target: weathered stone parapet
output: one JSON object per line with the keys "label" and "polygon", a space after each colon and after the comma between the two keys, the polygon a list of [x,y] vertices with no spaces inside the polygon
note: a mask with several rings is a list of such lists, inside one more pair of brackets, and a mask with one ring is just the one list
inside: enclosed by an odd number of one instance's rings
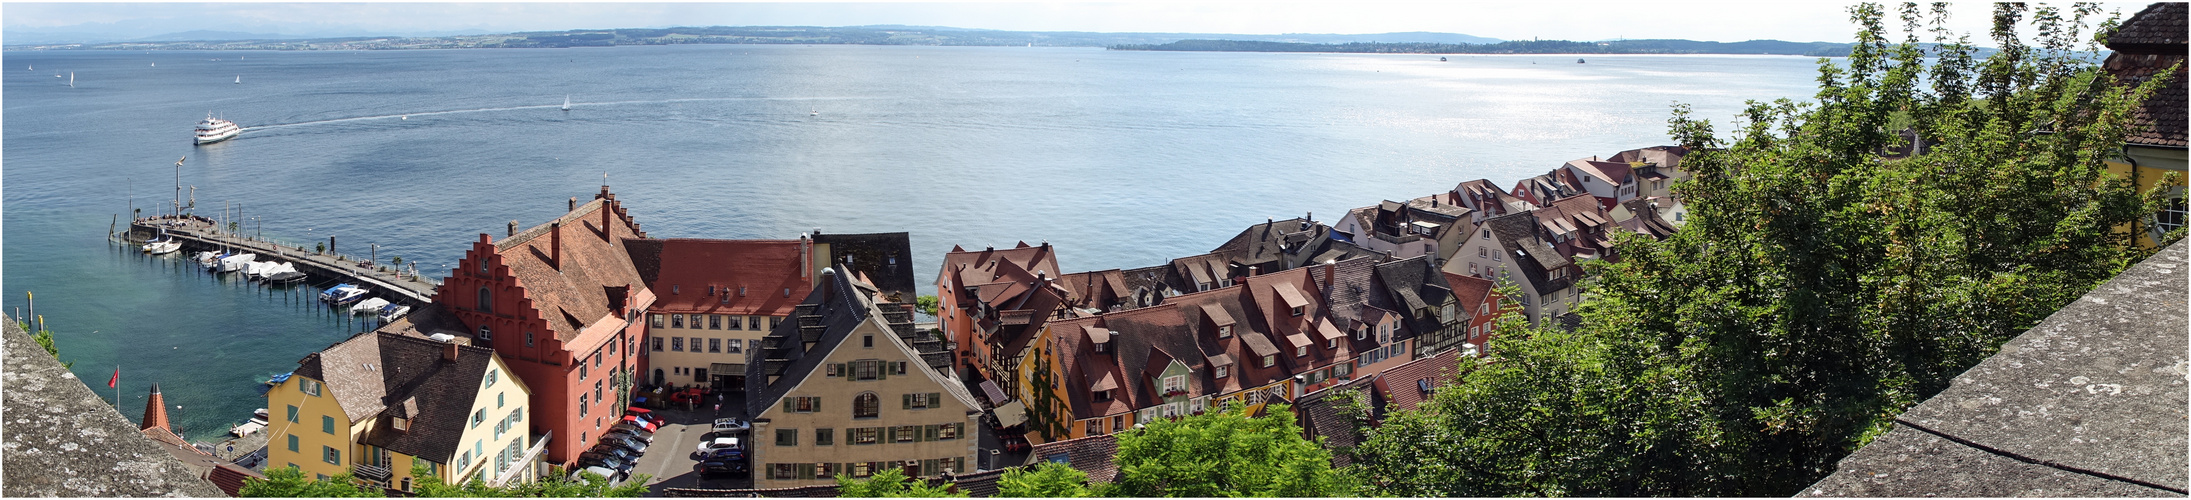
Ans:
{"label": "weathered stone parapet", "polygon": [[2186,496],[2191,467],[2186,451],[2191,439],[2191,305],[2191,240],[2179,242],[2101,285],[2000,348],[1999,352],[1954,379],[1950,388],[1896,417],[1895,428],[1840,462],[1836,472],[1801,492],[1800,496],[2025,496],[2058,497]]}
{"label": "weathered stone parapet", "polygon": [[4,356],[0,380],[0,435],[1,497],[152,497],[157,496],[224,497],[224,493],[147,438],[137,428],[39,346],[12,319],[0,315],[0,356]]}

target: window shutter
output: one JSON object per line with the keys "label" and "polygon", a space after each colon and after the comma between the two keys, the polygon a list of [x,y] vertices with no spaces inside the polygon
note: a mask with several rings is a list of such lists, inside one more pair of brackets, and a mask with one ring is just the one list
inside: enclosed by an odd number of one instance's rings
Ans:
{"label": "window shutter", "polygon": [[886,434],[886,438],[885,442],[895,442],[897,437],[897,427],[885,427]]}
{"label": "window shutter", "polygon": [[928,406],[932,408],[937,408],[941,407],[940,393],[928,393],[927,396]]}
{"label": "window shutter", "polygon": [[784,412],[791,412],[795,411],[794,398],[785,398],[783,400]]}
{"label": "window shutter", "polygon": [[819,407],[821,402],[822,398],[818,397],[813,397],[811,402],[809,406],[812,412],[819,412],[821,411]]}
{"label": "window shutter", "polygon": [[963,422],[950,424],[954,426],[954,435],[963,440],[966,436]]}
{"label": "window shutter", "polygon": [[887,363],[879,361],[866,361],[869,363],[876,363],[877,367],[875,371],[877,376],[876,379],[881,380],[887,379],[887,377],[890,373],[890,367]]}
{"label": "window shutter", "polygon": [[902,409],[912,409],[913,394],[903,394],[902,397]]}
{"label": "window shutter", "polygon": [[848,365],[844,363],[839,363],[834,365],[838,374],[846,378],[852,378]]}

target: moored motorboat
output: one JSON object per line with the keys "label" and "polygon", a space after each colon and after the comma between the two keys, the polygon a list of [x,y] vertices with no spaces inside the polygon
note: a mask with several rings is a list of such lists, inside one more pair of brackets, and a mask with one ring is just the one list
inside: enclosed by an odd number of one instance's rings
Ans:
{"label": "moored motorboat", "polygon": [[308,275],[302,272],[294,271],[274,273],[264,278],[262,282],[271,285],[284,285],[304,280]]}
{"label": "moored motorboat", "polygon": [[320,295],[321,300],[332,303],[337,302],[346,302],[351,301],[365,294],[365,290],[354,284],[346,284],[338,285],[323,291]]}
{"label": "moored motorboat", "polygon": [[412,309],[408,306],[396,303],[390,303],[382,308],[379,315],[379,319],[383,322],[392,322],[396,319],[404,317]]}
{"label": "moored motorboat", "polygon": [[349,312],[354,315],[359,314],[369,314],[376,313],[389,304],[385,299],[377,298],[370,298],[362,301],[350,307]]}
{"label": "moored motorboat", "polygon": [[238,271],[243,269],[255,260],[256,254],[246,253],[232,256],[222,259],[219,266],[218,271],[224,273]]}

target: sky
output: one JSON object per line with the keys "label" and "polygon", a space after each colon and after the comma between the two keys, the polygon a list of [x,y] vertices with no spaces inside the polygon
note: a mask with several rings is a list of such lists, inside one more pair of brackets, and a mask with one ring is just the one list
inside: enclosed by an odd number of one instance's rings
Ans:
{"label": "sky", "polygon": [[[1547,39],[1590,41],[1618,39],[1671,38],[1728,42],[1758,39],[1852,42],[1846,2],[1797,1],[1791,2],[1693,0],[1649,2],[1588,0],[1514,1],[1141,1],[1110,2],[674,2],[489,2],[455,3],[332,2],[152,3],[10,2],[0,3],[0,37],[7,33],[62,32],[100,33],[124,39],[195,30],[206,30],[306,36],[439,35],[582,29],[725,25],[847,26],[889,24],[1029,31],[1161,32],[1261,34],[1306,33],[1358,34],[1413,31],[1456,33],[1510,40]],[[1989,21],[1990,2],[1956,2],[1949,26],[1982,42]],[[2110,2],[2103,5],[2128,17],[2146,4]]]}

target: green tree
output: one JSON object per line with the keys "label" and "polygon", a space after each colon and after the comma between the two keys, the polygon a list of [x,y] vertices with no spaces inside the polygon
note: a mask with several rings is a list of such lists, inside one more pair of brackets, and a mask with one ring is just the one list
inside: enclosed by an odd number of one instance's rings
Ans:
{"label": "green tree", "polygon": [[[1997,3],[1992,37],[2000,52],[1979,62],[1970,43],[1944,29],[1945,4],[1899,6],[1902,41],[1890,42],[1886,8],[1872,3],[1851,8],[1859,39],[1846,61],[1821,61],[1815,102],[1752,102],[1731,138],[1678,105],[1669,123],[1672,137],[1693,151],[1680,165],[1695,177],[1674,187],[1691,211],[1686,226],[1664,241],[1621,234],[1618,262],[1591,261],[1582,328],[1569,332],[1502,324],[1487,361],[1463,363],[1459,384],[1442,390],[1419,414],[1397,414],[1370,432],[1355,473],[1386,493],[1415,496],[1586,495],[1597,496],[1786,496],[1832,472],[1837,461],[1890,427],[1894,416],[1945,388],[1953,376],[2146,254],[2121,229],[2159,208],[2159,190],[2141,194],[2102,163],[2124,138],[2132,108],[2150,96],[2169,75],[2129,89],[2091,65],[2091,52],[2077,51],[2091,3],[2063,9]],[[1887,154],[1908,146],[1903,131],[1927,143],[1925,154]],[[2015,35],[2027,15],[2040,43],[2026,46]],[[1939,46],[1929,52],[1919,44],[1928,32]]]}
{"label": "green tree", "polygon": [[998,496],[1020,498],[1071,498],[1100,496],[1088,483],[1087,474],[1063,463],[1045,461],[1034,466],[1008,471],[998,479]]}
{"label": "green tree", "polygon": [[324,481],[307,480],[302,471],[293,466],[267,469],[265,479],[247,478],[237,494],[242,497],[307,498],[350,497],[385,497],[381,488],[360,485],[349,473],[338,474]]}
{"label": "green tree", "polygon": [[1289,407],[1282,404],[1266,405],[1263,416],[1252,418],[1244,407],[1233,404],[1208,414],[1154,422],[1119,435],[1116,463],[1122,475],[1112,493],[1118,496],[1145,497],[1310,497],[1349,496],[1354,493],[1347,477],[1332,468],[1330,453],[1304,436]]}
{"label": "green tree", "polygon": [[934,295],[921,295],[916,298],[915,306],[917,310],[923,314],[933,317],[939,315],[940,299]]}
{"label": "green tree", "polygon": [[549,477],[530,482],[524,482],[494,487],[475,477],[459,485],[447,484],[423,464],[415,464],[412,469],[414,495],[420,497],[448,498],[452,497],[473,498],[591,498],[640,497],[648,491],[646,484],[650,476],[645,474],[635,474],[620,484],[612,485],[608,478],[588,472],[582,472],[576,481],[563,477]]}
{"label": "green tree", "polygon": [[867,479],[856,479],[844,474],[835,475],[838,486],[838,496],[848,498],[924,498],[961,497],[965,496],[952,491],[954,485],[950,483],[931,485],[925,480],[906,477],[901,469],[891,468],[877,472]]}

